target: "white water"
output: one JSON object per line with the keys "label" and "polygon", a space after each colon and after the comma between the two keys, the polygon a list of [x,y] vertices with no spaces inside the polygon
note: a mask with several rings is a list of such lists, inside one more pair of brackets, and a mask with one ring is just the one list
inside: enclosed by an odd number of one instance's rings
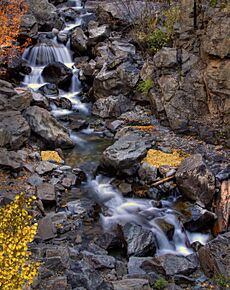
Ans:
{"label": "white water", "polygon": [[[177,219],[174,211],[169,208],[159,208],[153,207],[150,200],[133,198],[124,198],[119,191],[114,188],[111,184],[111,179],[101,176],[97,176],[96,179],[89,181],[88,185],[91,192],[91,197],[108,208],[109,216],[105,216],[101,214],[101,221],[104,228],[107,231],[111,230],[117,224],[123,225],[130,222],[135,223],[152,231],[156,238],[158,246],[157,255],[161,255],[167,253],[171,253],[183,255],[187,255],[193,252],[187,242],[191,243],[196,240],[203,244],[208,240],[208,235],[196,233],[197,234],[184,232]],[[158,217],[173,225],[175,229],[172,241],[170,241],[157,223]]]}

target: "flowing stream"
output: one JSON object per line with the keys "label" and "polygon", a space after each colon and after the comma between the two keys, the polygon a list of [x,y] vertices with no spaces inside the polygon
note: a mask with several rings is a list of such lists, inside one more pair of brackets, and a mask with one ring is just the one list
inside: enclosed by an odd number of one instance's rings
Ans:
{"label": "flowing stream", "polygon": [[[105,215],[101,214],[101,222],[105,230],[108,230],[116,224],[124,224],[128,222],[133,222],[150,230],[155,234],[158,246],[158,250],[157,254],[172,253],[187,255],[193,252],[189,245],[195,241],[206,243],[209,237],[208,235],[199,233],[192,233],[186,232],[177,217],[180,215],[174,208],[177,198],[171,197],[162,201],[162,208],[157,208],[152,205],[151,200],[134,198],[124,198],[120,192],[112,186],[111,179],[104,176],[98,176],[92,180],[89,175],[87,184],[88,192],[91,192],[91,198],[95,199],[98,203],[106,207],[109,212]],[[58,118],[70,114],[76,114],[85,119],[90,118],[90,104],[82,103],[79,96],[81,89],[81,84],[78,78],[78,70],[75,66],[69,44],[65,45],[58,42],[55,36],[47,42],[41,42],[34,46],[27,48],[22,56],[32,68],[30,75],[26,76],[22,84],[30,88],[35,91],[46,84],[41,73],[45,66],[51,62],[56,61],[63,63],[68,67],[72,69],[73,74],[71,83],[68,92],[59,90],[59,98],[66,97],[72,102],[72,110],[65,110],[52,105],[52,114]],[[78,166],[85,161],[92,161],[99,160],[102,151],[110,144],[102,138],[97,137],[93,129],[88,128],[76,133],[70,131],[70,136],[76,145],[74,149],[66,153],[66,163],[72,166]],[[170,241],[161,227],[159,221],[162,220],[174,226],[174,233]],[[67,23],[63,31],[67,32],[76,27],[82,25],[81,17],[77,17],[73,23]],[[69,0],[68,7],[84,12],[79,1]]]}

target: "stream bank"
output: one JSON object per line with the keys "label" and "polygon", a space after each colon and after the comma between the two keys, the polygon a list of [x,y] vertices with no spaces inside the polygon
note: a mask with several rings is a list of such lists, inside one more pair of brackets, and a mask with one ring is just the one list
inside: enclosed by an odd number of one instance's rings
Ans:
{"label": "stream bank", "polygon": [[[38,195],[38,208],[33,212],[39,224],[38,234],[31,247],[34,257],[44,262],[40,270],[40,274],[32,289],[157,289],[156,283],[163,277],[169,282],[165,289],[206,289],[210,286],[219,287],[211,277],[228,276],[229,237],[228,226],[223,229],[224,234],[216,238],[212,237],[217,218],[212,201],[220,196],[221,184],[229,184],[229,152],[224,146],[208,144],[193,136],[179,135],[161,124],[152,113],[150,104],[144,95],[137,92],[136,86],[143,71],[144,60],[132,42],[107,24],[96,22],[95,13],[87,13],[77,0],[52,7],[57,19],[51,24],[52,30],[43,23],[36,23],[42,32],[37,35],[36,44],[24,51],[23,60],[33,71],[22,80],[21,87],[15,89],[9,82],[1,81],[2,107],[0,114],[1,130],[0,166],[7,170],[2,170],[1,204],[9,203],[20,190]],[[144,159],[152,149],[167,154],[173,153],[176,148],[184,160],[180,165],[156,166]],[[175,64],[175,50],[166,48],[153,57],[155,62],[167,69]],[[55,148],[62,160],[58,160],[51,154],[45,159],[41,153]],[[163,179],[172,177],[158,186],[152,185]],[[208,256],[211,263],[205,262]],[[59,27],[61,22],[66,23]]]}

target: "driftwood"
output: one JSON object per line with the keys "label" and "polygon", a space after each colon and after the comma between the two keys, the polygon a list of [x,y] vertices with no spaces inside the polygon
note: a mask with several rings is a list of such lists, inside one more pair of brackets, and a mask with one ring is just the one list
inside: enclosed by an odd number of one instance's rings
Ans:
{"label": "driftwood", "polygon": [[157,186],[161,184],[171,180],[174,179],[175,175],[172,175],[172,176],[164,178],[150,185],[153,186]]}
{"label": "driftwood", "polygon": [[215,207],[215,212],[217,216],[217,220],[214,226],[214,234],[217,235],[222,232],[226,231],[228,227],[230,212],[230,180],[226,181],[222,181],[224,182],[221,184],[221,190],[218,195]]}

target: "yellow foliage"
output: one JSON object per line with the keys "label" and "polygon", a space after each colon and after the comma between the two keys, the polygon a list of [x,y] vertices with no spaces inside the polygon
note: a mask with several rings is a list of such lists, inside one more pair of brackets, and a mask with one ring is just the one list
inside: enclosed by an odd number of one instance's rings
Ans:
{"label": "yellow foliage", "polygon": [[38,274],[39,263],[32,262],[30,257],[31,253],[28,249],[28,244],[33,241],[35,235],[37,230],[37,224],[32,224],[32,218],[27,211],[30,207],[35,197],[29,198],[25,197],[25,194],[22,193],[16,197],[15,200],[3,208],[0,209],[0,290],[22,290],[24,286],[32,284],[33,280]]}
{"label": "yellow foliage", "polygon": [[63,161],[59,155],[56,151],[41,151],[41,156],[43,161],[54,161],[58,163],[62,163],[62,161]]}
{"label": "yellow foliage", "polygon": [[143,162],[146,162],[154,166],[159,167],[163,165],[168,165],[174,167],[178,167],[180,164],[188,155],[178,151],[179,150],[174,150],[172,154],[165,153],[159,150],[149,149],[147,155],[143,160]]}
{"label": "yellow foliage", "polygon": [[142,131],[152,131],[155,127],[151,125],[147,126],[130,126],[130,128],[132,128]]}

